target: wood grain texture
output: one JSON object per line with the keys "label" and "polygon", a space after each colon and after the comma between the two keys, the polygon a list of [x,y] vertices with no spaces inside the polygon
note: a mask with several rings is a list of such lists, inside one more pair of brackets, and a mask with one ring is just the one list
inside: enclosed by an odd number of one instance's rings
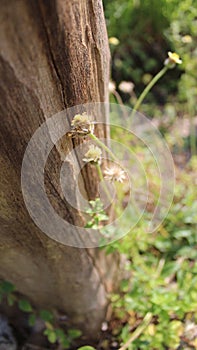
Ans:
{"label": "wood grain texture", "polygon": [[[101,0],[16,0],[1,0],[0,31],[1,48],[0,53],[0,113],[1,117],[0,136],[1,147],[0,156],[1,177],[0,182],[0,254],[0,277],[12,281],[20,292],[28,296],[37,307],[53,308],[67,315],[70,322],[84,329],[86,333],[93,337],[97,336],[101,321],[104,317],[107,303],[107,288],[113,289],[114,266],[109,258],[95,250],[81,249],[63,246],[50,239],[37,228],[27,213],[22,197],[20,179],[21,164],[26,147],[31,137],[40,125],[56,113],[68,107],[89,102],[107,101],[109,65],[109,54],[105,24]],[[45,179],[50,199],[58,213],[62,214],[65,219],[74,224],[83,225],[83,219],[80,214],[67,205],[62,195],[58,179],[61,162],[61,147],[56,146],[53,150],[45,170],[46,174]],[[88,168],[83,171],[80,185],[87,198],[91,198],[96,190],[94,183],[95,173]],[[106,130],[98,127],[97,132],[98,136],[106,135]],[[69,180],[71,188],[76,185],[71,175]],[[71,172],[74,163],[69,165]],[[104,122],[107,115],[102,115]],[[100,260],[102,269],[98,268]],[[109,273],[112,266],[113,273]],[[73,147],[72,143],[66,146]]]}

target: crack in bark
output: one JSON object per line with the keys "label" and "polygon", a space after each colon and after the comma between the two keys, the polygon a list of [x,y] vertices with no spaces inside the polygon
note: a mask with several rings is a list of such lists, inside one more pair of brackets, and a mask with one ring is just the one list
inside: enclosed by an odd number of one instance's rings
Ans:
{"label": "crack in bark", "polygon": [[38,2],[40,10],[41,18],[47,41],[47,45],[53,66],[55,72],[57,77],[60,84],[61,90],[62,99],[64,108],[66,109],[66,105],[65,100],[66,102],[65,95],[64,86],[61,79],[61,74],[60,74],[57,66],[56,63],[53,52],[51,45],[51,44],[48,32],[43,13],[42,5]]}

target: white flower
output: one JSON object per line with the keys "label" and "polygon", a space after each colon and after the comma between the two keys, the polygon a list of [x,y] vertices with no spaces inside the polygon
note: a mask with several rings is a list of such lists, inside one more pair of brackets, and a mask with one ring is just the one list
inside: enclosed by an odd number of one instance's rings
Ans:
{"label": "white flower", "polygon": [[111,93],[113,93],[116,89],[115,83],[112,81],[110,81],[108,86],[110,94]]}
{"label": "white flower", "polygon": [[125,93],[130,93],[132,92],[134,88],[134,84],[132,82],[122,81],[119,85],[119,90],[120,90]]}
{"label": "white flower", "polygon": [[125,173],[120,167],[116,166],[111,166],[113,167],[107,168],[105,169],[104,174],[104,178],[108,181],[112,182],[113,181],[117,181],[122,183],[126,178]]}
{"label": "white flower", "polygon": [[83,161],[87,163],[100,164],[101,162],[101,157],[102,151],[99,147],[92,145],[90,145],[89,149],[85,155],[85,158],[83,158]]}

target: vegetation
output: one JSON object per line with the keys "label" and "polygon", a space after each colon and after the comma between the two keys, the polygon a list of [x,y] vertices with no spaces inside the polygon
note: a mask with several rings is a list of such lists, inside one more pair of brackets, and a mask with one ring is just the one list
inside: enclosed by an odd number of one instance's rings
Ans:
{"label": "vegetation", "polygon": [[[196,148],[196,99],[197,95],[196,60],[197,53],[196,49],[197,37],[194,29],[197,23],[197,10],[193,2],[189,0],[182,2],[162,0],[159,5],[156,1],[131,1],[117,0],[112,2],[104,0],[112,58],[112,82],[110,88],[112,102],[125,103],[131,107],[138,108],[152,118],[168,142],[175,161],[176,182],[173,202],[169,214],[157,231],[149,235],[146,232],[148,213],[133,231],[121,240],[107,246],[104,250],[109,254],[117,249],[124,258],[123,277],[120,289],[117,293],[111,295],[111,301],[113,312],[106,333],[99,345],[99,349],[128,349],[132,350],[145,349],[197,349],[197,251],[197,205],[196,174],[197,169]],[[167,51],[176,51],[182,59],[182,64],[174,70],[169,70],[161,80],[153,87],[151,83],[164,62]],[[179,127],[179,123],[186,121],[187,126],[186,131]],[[151,90],[148,95],[143,93],[150,84]],[[144,103],[139,102],[141,96],[145,97]],[[106,335],[111,332],[111,339]]]}
{"label": "vegetation", "polygon": [[75,339],[81,337],[81,331],[74,329],[69,329],[66,331],[59,327],[54,313],[48,310],[42,309],[38,311],[34,308],[28,300],[21,297],[16,293],[16,289],[14,285],[8,281],[2,281],[0,284],[0,302],[6,302],[11,308],[16,304],[20,310],[28,315],[28,323],[30,327],[34,327],[37,319],[42,320],[43,324],[43,333],[51,344],[57,343],[64,349],[69,349],[74,340]]}

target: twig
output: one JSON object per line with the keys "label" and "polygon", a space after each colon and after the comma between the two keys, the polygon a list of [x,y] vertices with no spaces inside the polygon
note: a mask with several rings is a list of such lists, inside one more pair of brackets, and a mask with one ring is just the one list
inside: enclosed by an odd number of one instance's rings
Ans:
{"label": "twig", "polygon": [[126,350],[131,343],[138,338],[141,334],[147,327],[150,323],[152,318],[152,313],[150,312],[148,312],[145,316],[142,322],[132,334],[130,338],[119,350]]}

